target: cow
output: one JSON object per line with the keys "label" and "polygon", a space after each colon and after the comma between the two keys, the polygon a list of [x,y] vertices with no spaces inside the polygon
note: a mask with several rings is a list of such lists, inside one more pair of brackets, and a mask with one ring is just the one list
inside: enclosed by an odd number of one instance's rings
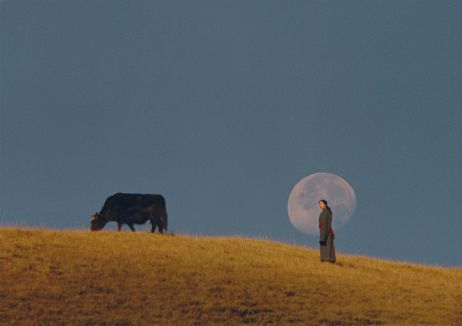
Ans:
{"label": "cow", "polygon": [[155,232],[157,226],[160,233],[167,231],[168,221],[165,200],[163,196],[158,194],[139,194],[117,193],[107,198],[100,212],[92,214],[91,225],[91,231],[101,230],[109,222],[113,221],[117,222],[119,232],[124,224],[127,224],[133,232],[135,230],[133,224],[143,224],[149,219],[152,226],[151,232]]}

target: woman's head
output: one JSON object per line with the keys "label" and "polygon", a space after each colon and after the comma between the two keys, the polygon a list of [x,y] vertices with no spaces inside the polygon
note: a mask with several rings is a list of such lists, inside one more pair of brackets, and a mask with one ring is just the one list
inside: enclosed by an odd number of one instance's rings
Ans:
{"label": "woman's head", "polygon": [[327,203],[328,202],[324,199],[320,199],[322,200],[319,200],[319,206],[322,210],[323,209],[328,206]]}
{"label": "woman's head", "polygon": [[326,208],[330,211],[328,212],[332,212],[329,206],[328,205],[327,201],[325,199],[321,199],[320,201],[319,199],[319,207],[322,209]]}

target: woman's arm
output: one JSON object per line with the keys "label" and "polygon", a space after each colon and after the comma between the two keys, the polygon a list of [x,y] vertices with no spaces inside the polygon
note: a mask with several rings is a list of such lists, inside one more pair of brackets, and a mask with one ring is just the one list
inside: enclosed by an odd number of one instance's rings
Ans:
{"label": "woman's arm", "polygon": [[324,210],[321,214],[320,219],[320,226],[319,224],[320,230],[320,242],[326,242],[327,240],[328,233],[329,229],[327,228],[328,224],[327,214]]}

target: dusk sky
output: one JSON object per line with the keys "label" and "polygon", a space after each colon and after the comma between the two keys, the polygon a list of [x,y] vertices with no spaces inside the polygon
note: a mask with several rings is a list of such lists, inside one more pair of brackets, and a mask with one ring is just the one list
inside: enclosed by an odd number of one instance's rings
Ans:
{"label": "dusk sky", "polygon": [[[264,238],[318,248],[318,236],[302,234],[288,221],[287,202],[290,191],[301,178],[319,171],[335,174],[346,180],[357,194],[356,208],[350,221],[336,232],[336,254],[355,254],[430,264],[462,267],[462,1],[327,1],[10,1],[0,1],[0,225],[15,225],[89,229],[90,214],[101,209],[106,197],[118,192],[163,194],[166,199],[170,232],[203,235],[238,235]],[[134,227],[141,232],[149,231],[150,223]]]}

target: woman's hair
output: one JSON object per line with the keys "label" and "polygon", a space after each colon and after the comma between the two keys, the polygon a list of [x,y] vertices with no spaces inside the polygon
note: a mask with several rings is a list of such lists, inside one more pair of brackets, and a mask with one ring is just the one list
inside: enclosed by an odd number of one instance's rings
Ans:
{"label": "woman's hair", "polygon": [[332,215],[332,211],[330,207],[328,205],[326,200],[324,199],[322,199],[318,202],[323,202],[331,215]]}

